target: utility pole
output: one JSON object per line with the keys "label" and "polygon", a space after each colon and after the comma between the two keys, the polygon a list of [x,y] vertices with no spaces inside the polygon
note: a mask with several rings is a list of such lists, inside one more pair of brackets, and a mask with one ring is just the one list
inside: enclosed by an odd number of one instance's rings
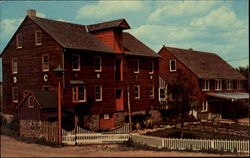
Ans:
{"label": "utility pole", "polygon": [[132,130],[132,126],[131,115],[130,102],[130,96],[129,89],[129,85],[127,88],[128,104],[128,108],[129,118],[129,128],[130,134]]}

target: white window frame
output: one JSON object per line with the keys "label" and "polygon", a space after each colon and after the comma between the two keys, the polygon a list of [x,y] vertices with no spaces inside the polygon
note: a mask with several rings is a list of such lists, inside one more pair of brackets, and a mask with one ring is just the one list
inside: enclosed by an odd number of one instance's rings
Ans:
{"label": "white window frame", "polygon": [[[34,101],[35,101],[33,97],[30,95],[27,100],[28,108],[34,108]],[[31,106],[31,98],[33,101]]]}
{"label": "white window frame", "polygon": [[140,63],[139,59],[138,59],[133,63],[136,64],[137,63],[137,66],[138,70],[136,72],[135,67],[136,65],[134,65],[134,73],[138,74],[140,72],[139,68],[140,70],[140,65],[139,67]]}
{"label": "white window frame", "polygon": [[[41,30],[37,30],[36,32],[35,30],[35,45],[37,46],[42,45],[42,31]],[[38,39],[38,33],[40,33],[40,42]]]}
{"label": "white window frame", "polygon": [[[17,74],[18,72],[18,63],[17,58],[13,58],[11,59],[12,69],[12,74]],[[16,64],[15,66],[14,64],[14,59]]]}
{"label": "white window frame", "polygon": [[227,90],[232,90],[233,88],[233,81],[231,80],[226,80],[226,84]]}
{"label": "white window frame", "polygon": [[237,90],[242,90],[243,88],[243,80],[237,80]]}
{"label": "white window frame", "polygon": [[[170,59],[169,61],[169,65],[170,67],[169,68],[170,72],[175,72],[177,69],[176,65],[177,67],[176,63],[176,59]],[[172,65],[171,67],[172,63],[171,65],[172,61],[174,61],[175,69],[172,69]]]}
{"label": "white window frame", "polygon": [[202,91],[209,91],[210,87],[210,84],[209,79],[203,79],[202,82]]}
{"label": "white window frame", "polygon": [[215,90],[218,91],[222,90],[222,80],[217,79],[219,80],[215,80]]}
{"label": "white window frame", "polygon": [[206,100],[202,101],[202,107],[201,112],[207,112],[208,110],[208,102],[209,101]]}
{"label": "white window frame", "polygon": [[[100,56],[94,56],[94,71],[97,72],[102,72],[102,57]],[[95,65],[97,57],[98,58],[99,58],[100,69],[96,69]]]}
{"label": "white window frame", "polygon": [[104,120],[109,120],[110,119],[110,115],[108,114],[104,114],[103,117]]}
{"label": "white window frame", "polygon": [[[136,99],[140,99],[140,86],[139,85],[135,85],[134,88],[134,98]],[[138,96],[136,96],[136,88],[138,88]]]}
{"label": "white window frame", "polygon": [[[73,54],[72,56],[72,70],[75,71],[80,71],[80,55],[78,54]],[[75,57],[79,58],[78,59],[78,68],[76,70],[73,66],[74,66],[73,59]]]}
{"label": "white window frame", "polygon": [[[75,103],[79,103],[86,102],[87,98],[86,99],[86,94],[87,90],[85,85],[80,85],[76,86],[73,86],[72,89],[72,102]],[[79,87],[82,87],[80,86],[84,87],[84,99],[82,100],[79,99]],[[75,101],[74,96],[76,96],[76,100]],[[74,91],[74,87],[75,89],[77,91]]]}
{"label": "white window frame", "polygon": [[154,99],[154,95],[155,97],[154,92],[154,86],[150,86],[149,92],[152,90],[152,95],[150,95],[150,92],[149,94],[149,98],[152,99]]}
{"label": "white window frame", "polygon": [[18,49],[22,48],[23,44],[22,38],[22,34],[17,34],[16,37],[16,48]]}
{"label": "white window frame", "polygon": [[[95,86],[95,95],[95,99],[98,103],[98,101],[102,101],[102,86],[98,85],[99,86]],[[100,98],[98,100],[96,97],[96,92],[97,88],[96,90],[97,87],[100,87]]]}
{"label": "white window frame", "polygon": [[[18,103],[18,87],[12,87],[12,102],[14,103]],[[17,92],[17,96],[15,96],[15,89]]]}
{"label": "white window frame", "polygon": [[[149,64],[149,74],[154,74],[154,61],[150,61]],[[152,64],[152,72],[150,68],[151,67]]]}
{"label": "white window frame", "polygon": [[[48,72],[49,70],[49,55],[47,54],[43,54],[42,57],[42,71],[44,72]],[[44,57],[47,56],[48,58],[48,62],[47,65],[44,61]]]}
{"label": "white window frame", "polygon": [[[158,91],[159,95],[159,101],[166,101],[166,88],[162,87],[160,88],[159,89],[159,93]],[[164,94],[164,98],[161,98],[161,90],[163,90]]]}

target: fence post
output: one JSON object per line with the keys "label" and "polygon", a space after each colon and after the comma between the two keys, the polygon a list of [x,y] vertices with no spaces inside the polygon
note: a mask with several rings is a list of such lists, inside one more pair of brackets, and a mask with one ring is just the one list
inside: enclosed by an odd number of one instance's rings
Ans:
{"label": "fence post", "polygon": [[162,148],[164,148],[164,138],[161,138],[162,144]]}
{"label": "fence post", "polygon": [[214,149],[214,140],[211,140],[211,149]]}

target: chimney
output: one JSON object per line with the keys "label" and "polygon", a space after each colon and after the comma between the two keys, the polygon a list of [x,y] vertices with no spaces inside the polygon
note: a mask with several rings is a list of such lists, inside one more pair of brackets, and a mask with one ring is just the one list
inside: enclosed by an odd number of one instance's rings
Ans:
{"label": "chimney", "polygon": [[27,11],[27,16],[32,17],[36,17],[36,10],[30,9],[28,10]]}

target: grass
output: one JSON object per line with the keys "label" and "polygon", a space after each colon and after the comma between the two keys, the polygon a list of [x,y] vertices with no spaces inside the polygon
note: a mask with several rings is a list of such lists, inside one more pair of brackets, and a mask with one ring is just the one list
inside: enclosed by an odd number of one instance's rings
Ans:
{"label": "grass", "polygon": [[[198,131],[184,130],[184,134],[183,138],[196,139],[215,139],[232,140],[248,140],[248,138],[239,136],[230,135],[217,133],[201,131]],[[176,128],[172,128],[170,129],[166,129],[153,132],[149,132],[144,135],[155,136],[167,138],[180,138],[181,132],[181,130]]]}

